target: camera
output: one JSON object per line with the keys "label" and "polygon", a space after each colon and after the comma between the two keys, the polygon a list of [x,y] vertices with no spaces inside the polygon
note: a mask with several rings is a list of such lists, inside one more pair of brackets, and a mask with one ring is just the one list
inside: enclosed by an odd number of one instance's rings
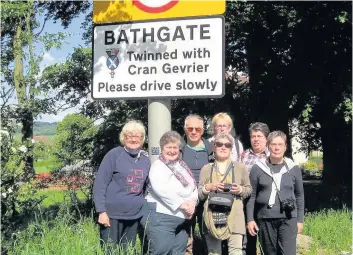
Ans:
{"label": "camera", "polygon": [[292,198],[288,198],[286,199],[281,201],[280,206],[281,211],[283,211],[287,213],[289,213],[293,211],[296,207],[295,206],[295,200]]}
{"label": "camera", "polygon": [[225,185],[224,183],[224,187],[223,191],[226,192],[230,192],[230,190],[232,186],[232,184],[230,184],[226,183]]}

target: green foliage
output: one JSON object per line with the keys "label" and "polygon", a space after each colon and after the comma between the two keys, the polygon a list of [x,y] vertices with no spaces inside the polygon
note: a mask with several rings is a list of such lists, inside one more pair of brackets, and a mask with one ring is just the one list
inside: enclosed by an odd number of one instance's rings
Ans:
{"label": "green foliage", "polygon": [[320,172],[322,169],[322,161],[321,163],[313,161],[314,160],[308,160],[307,162],[303,164],[304,170],[307,171]]}
{"label": "green foliage", "polygon": [[60,161],[66,164],[70,165],[75,163],[79,160],[86,159],[91,159],[93,150],[93,145],[92,141],[98,129],[94,124],[92,120],[80,114],[69,114],[60,122],[58,124],[54,141],[54,154],[58,159]]}
{"label": "green foliage", "polygon": [[36,190],[33,182],[31,182],[32,173],[25,172],[23,167],[20,167],[23,163],[22,159],[27,156],[32,156],[30,151],[28,151],[26,146],[19,142],[13,140],[13,133],[7,129],[2,129],[5,127],[2,127],[1,132],[1,188],[1,223],[2,240],[8,240],[16,229],[22,224],[24,220],[32,214],[34,207],[40,203],[41,199],[36,197]]}
{"label": "green foliage", "polygon": [[[9,254],[15,255],[37,255],[41,254],[62,255],[80,255],[84,254],[91,255],[102,255],[106,254],[106,251],[100,248],[99,231],[98,227],[91,218],[82,219],[78,221],[71,219],[69,215],[66,215],[65,217],[49,221],[39,219],[28,227],[24,232],[17,235],[17,240]],[[140,254],[139,242],[137,242],[136,247],[129,247],[130,252],[125,255]]]}
{"label": "green foliage", "polygon": [[308,255],[325,254],[331,255],[342,254],[351,254],[352,250],[352,211],[346,209],[335,211],[331,209],[309,214],[305,217],[304,228],[304,234],[309,236],[313,238],[313,244]]}

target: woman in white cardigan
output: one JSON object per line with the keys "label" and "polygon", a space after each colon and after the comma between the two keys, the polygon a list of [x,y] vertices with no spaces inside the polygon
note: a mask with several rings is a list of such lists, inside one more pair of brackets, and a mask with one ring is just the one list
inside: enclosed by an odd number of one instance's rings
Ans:
{"label": "woman in white cardigan", "polygon": [[168,131],[160,138],[161,155],[151,166],[149,174],[149,185],[147,189],[148,193],[146,197],[148,204],[149,211],[145,221],[145,226],[149,243],[149,248],[150,254],[158,255],[169,254],[178,255],[185,254],[188,236],[184,228],[185,219],[191,218],[198,202],[198,195],[196,182],[190,170],[184,162],[179,159],[180,148],[182,140],[181,136],[176,131]]}

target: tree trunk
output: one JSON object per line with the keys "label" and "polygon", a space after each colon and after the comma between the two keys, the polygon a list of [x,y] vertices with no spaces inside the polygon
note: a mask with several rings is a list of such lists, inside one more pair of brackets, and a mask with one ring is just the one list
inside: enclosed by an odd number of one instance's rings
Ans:
{"label": "tree trunk", "polygon": [[31,142],[33,135],[33,115],[31,110],[28,105],[27,91],[27,87],[24,79],[23,72],[23,36],[24,32],[22,29],[22,22],[16,24],[17,26],[13,44],[14,48],[14,83],[16,91],[18,102],[18,110],[19,118],[22,124],[22,142],[26,147],[27,151],[26,156],[24,156],[20,165],[21,170],[24,171],[24,181],[28,181],[32,177],[34,173],[33,164],[33,156],[31,152],[33,147]]}
{"label": "tree trunk", "polygon": [[330,117],[326,116],[326,121],[322,127],[322,133],[321,135],[323,152],[323,181],[322,192],[319,193],[323,196],[319,199],[327,206],[337,208],[341,208],[345,205],[351,208],[352,204],[352,192],[351,194],[352,186],[352,147],[351,140],[352,142],[351,124],[345,123],[342,116],[336,116]]}

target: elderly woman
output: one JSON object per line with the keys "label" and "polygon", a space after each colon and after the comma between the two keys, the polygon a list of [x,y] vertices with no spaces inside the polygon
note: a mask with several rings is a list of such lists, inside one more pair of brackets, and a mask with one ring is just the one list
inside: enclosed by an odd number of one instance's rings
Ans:
{"label": "elderly woman", "polygon": [[138,225],[143,213],[142,207],[146,202],[144,198],[144,190],[150,167],[150,161],[147,155],[141,148],[145,139],[145,128],[141,122],[133,120],[125,124],[120,134],[120,141],[122,145],[111,150],[107,153],[101,163],[94,183],[93,192],[93,196],[96,209],[99,214],[98,222],[101,226],[101,239],[108,247],[108,254],[118,245],[126,254],[127,243],[134,245],[137,232]]}
{"label": "elderly woman", "polygon": [[259,239],[264,255],[280,254],[285,255],[296,255],[296,235],[303,230],[304,206],[304,194],[302,177],[300,168],[289,159],[284,157],[286,149],[286,135],[280,131],[274,131],[268,135],[268,143],[270,152],[270,156],[255,163],[250,172],[250,179],[253,190],[249,201],[247,204],[247,227],[250,234],[254,236],[259,232]]}
{"label": "elderly woman", "polygon": [[[209,139],[209,142],[213,142],[216,135],[221,133],[230,134],[231,131],[233,127],[233,122],[230,116],[226,113],[217,113],[212,119],[212,124],[214,132],[214,136]],[[231,153],[231,158],[233,162],[239,161],[240,157],[244,150],[242,144],[239,140],[232,137],[232,141],[233,147]]]}
{"label": "elderly woman", "polygon": [[[231,157],[231,153],[233,145],[233,138],[227,134],[221,133],[216,135],[214,140],[215,162],[206,165],[201,169],[199,187],[199,196],[200,200],[205,200],[203,217],[206,228],[204,231],[208,248],[209,254],[221,254],[222,251],[221,240],[228,240],[228,249],[230,255],[242,255],[242,242],[245,231],[245,220],[243,210],[243,200],[251,194],[251,188],[247,169],[244,164],[236,162],[232,162]],[[218,201],[224,201],[225,198],[229,202],[226,206],[223,202],[217,205]]]}
{"label": "elderly woman", "polygon": [[190,170],[185,163],[181,160],[179,156],[182,139],[180,135],[174,131],[168,131],[160,138],[161,155],[152,165],[150,171],[149,180],[150,184],[147,189],[148,193],[146,197],[150,210],[146,220],[147,237],[150,243],[150,253],[158,255],[167,254],[180,255],[184,255],[186,250],[188,236],[184,228],[185,219],[191,218],[194,212],[198,199],[197,186],[194,178]]}

